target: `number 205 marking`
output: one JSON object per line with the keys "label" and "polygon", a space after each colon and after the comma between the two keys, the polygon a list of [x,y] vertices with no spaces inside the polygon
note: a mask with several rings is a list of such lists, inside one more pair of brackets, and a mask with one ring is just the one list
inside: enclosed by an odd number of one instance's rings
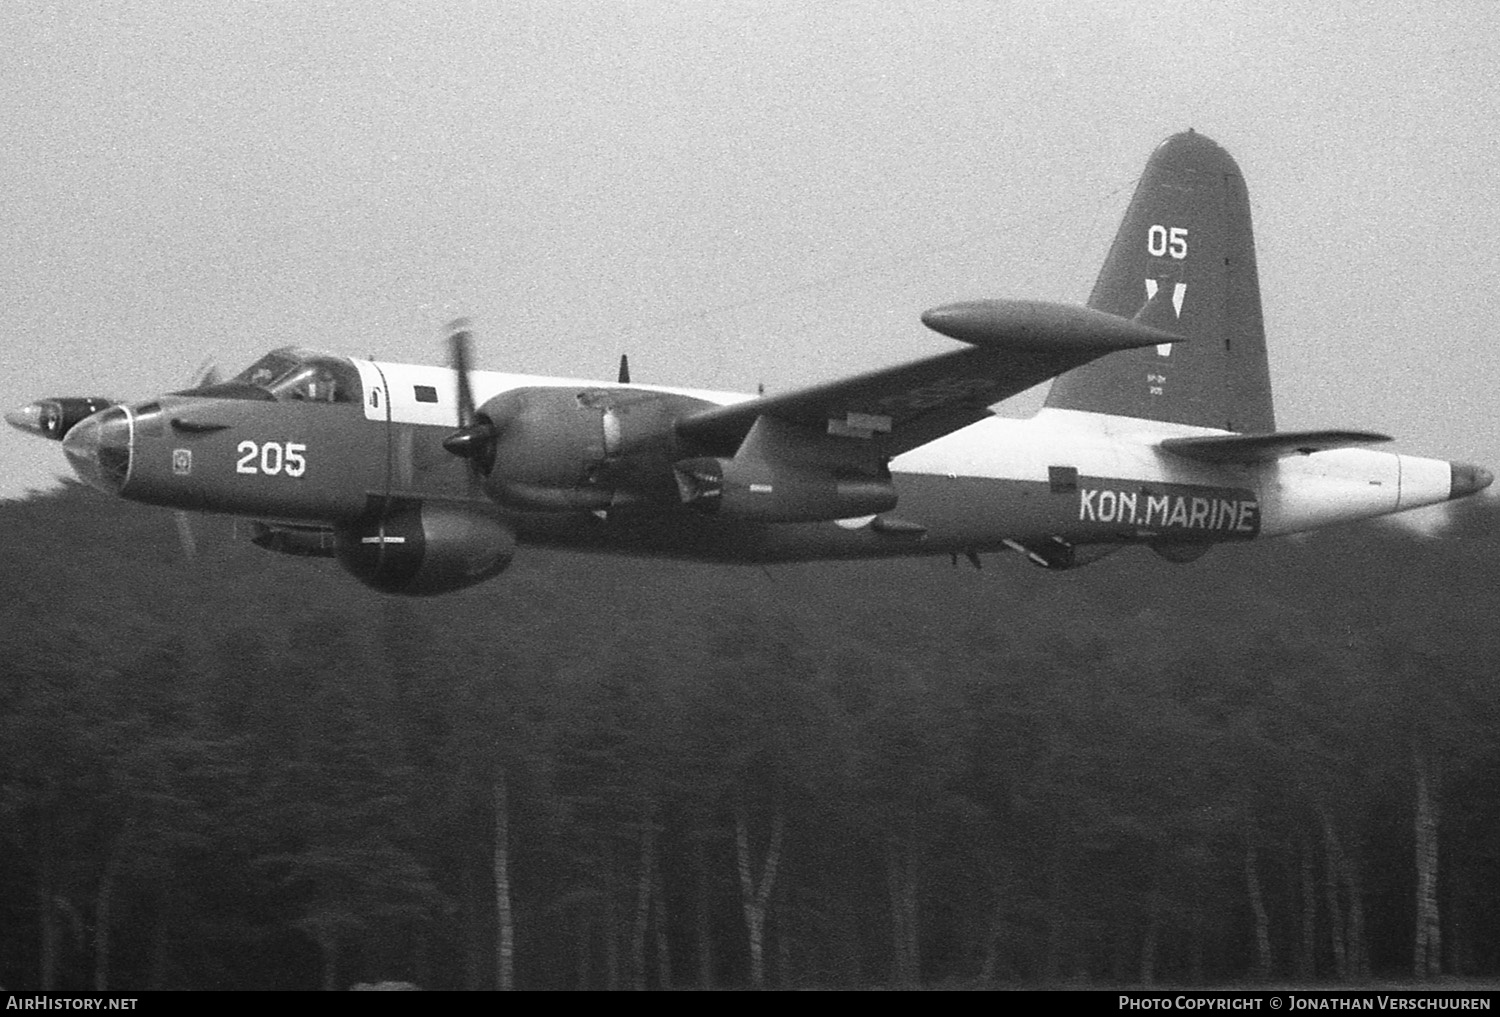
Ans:
{"label": "number 205 marking", "polygon": [[1180,227],[1167,227],[1160,225],[1152,225],[1148,228],[1147,245],[1148,253],[1155,258],[1168,255],[1177,260],[1186,259],[1188,229]]}
{"label": "number 205 marking", "polygon": [[239,443],[236,450],[240,456],[236,465],[236,472],[243,474],[285,475],[295,478],[303,476],[308,465],[303,454],[306,450],[305,443],[289,443],[268,442],[258,445],[253,441],[247,440]]}

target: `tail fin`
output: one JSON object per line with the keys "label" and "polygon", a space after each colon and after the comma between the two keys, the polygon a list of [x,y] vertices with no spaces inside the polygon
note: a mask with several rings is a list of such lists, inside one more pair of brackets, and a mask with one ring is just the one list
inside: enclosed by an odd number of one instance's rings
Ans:
{"label": "tail fin", "polygon": [[1273,432],[1274,418],[1248,196],[1238,167],[1224,148],[1192,130],[1169,137],[1152,153],[1087,305],[1181,334],[1188,342],[1115,353],[1058,377],[1048,395],[1046,406],[1157,420],[1236,431]]}

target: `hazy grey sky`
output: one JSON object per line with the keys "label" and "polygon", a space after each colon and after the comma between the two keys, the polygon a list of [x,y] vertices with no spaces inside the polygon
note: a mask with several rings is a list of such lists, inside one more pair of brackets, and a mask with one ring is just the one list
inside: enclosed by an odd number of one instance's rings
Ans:
{"label": "hazy grey sky", "polygon": [[[609,378],[619,351],[629,350],[637,380],[742,390],[787,388],[949,348],[917,320],[927,306],[981,295],[1083,301],[1151,148],[1189,125],[1229,148],[1244,169],[1253,204],[1280,425],[1369,427],[1398,435],[1398,450],[1499,465],[1500,323],[1500,125],[1500,3],[1370,3],[1366,0],[1301,3],[1128,2],[768,3],[28,2],[0,6],[0,407],[67,393],[137,399],[182,385],[207,355],[231,371],[288,342],[403,361],[440,361],[440,326],[459,312],[476,319],[481,367]],[[47,485],[67,469],[58,446],[0,427],[0,497]]]}

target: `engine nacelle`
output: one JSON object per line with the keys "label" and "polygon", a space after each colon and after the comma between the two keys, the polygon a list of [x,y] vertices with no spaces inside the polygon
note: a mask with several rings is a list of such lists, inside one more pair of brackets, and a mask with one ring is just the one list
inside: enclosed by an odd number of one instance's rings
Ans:
{"label": "engine nacelle", "polygon": [[698,510],[731,518],[769,522],[803,522],[840,519],[877,514],[895,508],[898,496],[889,478],[841,477],[826,471],[793,468],[754,459],[749,460],[702,457],[679,461],[674,467],[681,500]]}
{"label": "engine nacelle", "polygon": [[493,458],[482,464],[489,471],[484,483],[490,496],[507,507],[530,511],[579,511],[650,502],[670,504],[676,499],[672,464],[681,454],[674,426],[678,417],[713,404],[689,397],[621,388],[570,389],[557,387],[512,389],[484,403],[478,413],[496,426]]}
{"label": "engine nacelle", "polygon": [[360,581],[382,592],[406,595],[429,595],[459,590],[495,576],[508,566],[515,550],[516,538],[509,526],[493,516],[472,508],[412,501],[399,501],[357,523],[338,526],[335,530],[335,554],[339,562]]}

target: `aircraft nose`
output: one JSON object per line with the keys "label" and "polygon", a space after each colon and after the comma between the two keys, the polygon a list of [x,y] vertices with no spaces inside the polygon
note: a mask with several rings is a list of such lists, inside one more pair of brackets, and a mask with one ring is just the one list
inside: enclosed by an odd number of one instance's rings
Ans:
{"label": "aircraft nose", "polygon": [[1473,494],[1490,486],[1494,479],[1493,473],[1489,470],[1476,465],[1458,462],[1450,462],[1451,475],[1449,499],[1451,500]]}
{"label": "aircraft nose", "polygon": [[129,474],[131,450],[131,426],[127,409],[118,406],[90,416],[69,429],[63,440],[63,450],[74,469],[85,482],[109,494],[119,494]]}
{"label": "aircraft nose", "polygon": [[4,417],[7,423],[21,431],[53,438],[54,423],[49,417],[46,405],[40,402],[34,402],[25,406],[5,413]]}

